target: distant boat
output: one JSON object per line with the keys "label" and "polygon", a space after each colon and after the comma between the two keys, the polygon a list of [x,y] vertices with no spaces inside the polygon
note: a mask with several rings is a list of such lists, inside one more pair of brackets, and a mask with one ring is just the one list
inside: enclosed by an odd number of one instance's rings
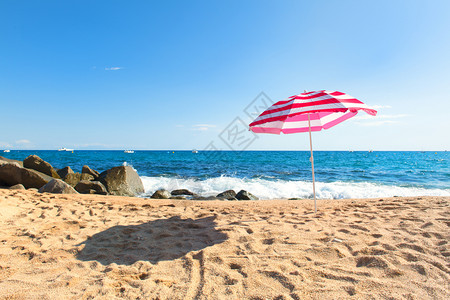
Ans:
{"label": "distant boat", "polygon": [[61,151],[72,152],[75,150],[73,149],[68,149],[63,147],[63,148],[58,149],[58,151]]}
{"label": "distant boat", "polygon": [[11,152],[10,151],[9,149],[6,149],[2,152],[7,153]]}
{"label": "distant boat", "polygon": [[129,153],[130,154],[134,153],[134,150],[125,150],[124,153]]}
{"label": "distant boat", "polygon": [[374,151],[372,150],[367,151],[370,153],[371,153]]}
{"label": "distant boat", "polygon": [[195,149],[191,151],[193,152],[191,153],[197,153],[199,152]]}

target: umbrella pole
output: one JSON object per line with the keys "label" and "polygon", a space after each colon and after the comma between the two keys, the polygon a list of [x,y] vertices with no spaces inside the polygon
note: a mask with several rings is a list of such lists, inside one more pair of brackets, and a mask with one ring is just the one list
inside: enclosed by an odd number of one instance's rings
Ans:
{"label": "umbrella pole", "polygon": [[312,144],[311,128],[310,119],[310,115],[308,112],[308,121],[309,129],[310,147],[311,155],[310,159],[312,167],[312,171],[313,187],[314,205],[314,210],[316,214],[317,212],[316,196],[315,189],[315,183],[314,166],[314,162]]}

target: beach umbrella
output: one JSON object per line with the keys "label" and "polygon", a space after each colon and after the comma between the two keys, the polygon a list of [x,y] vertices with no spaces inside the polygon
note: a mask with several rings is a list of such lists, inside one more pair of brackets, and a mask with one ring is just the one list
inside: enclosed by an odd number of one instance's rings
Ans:
{"label": "beach umbrella", "polygon": [[377,111],[368,107],[367,105],[355,98],[341,92],[336,91],[320,90],[321,91],[306,92],[292,96],[285,100],[282,100],[274,104],[258,116],[249,126],[251,131],[258,133],[280,134],[281,133],[287,134],[303,132],[309,132],[310,145],[313,186],[313,192],[315,211],[317,213],[314,170],[314,163],[311,132],[330,128],[356,115],[358,111],[362,110],[371,115],[375,116]]}

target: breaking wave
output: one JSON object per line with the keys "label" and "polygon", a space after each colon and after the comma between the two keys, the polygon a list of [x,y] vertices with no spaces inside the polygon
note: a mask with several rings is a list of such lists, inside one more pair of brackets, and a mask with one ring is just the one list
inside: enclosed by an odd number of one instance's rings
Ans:
{"label": "breaking wave", "polygon": [[[158,189],[163,188],[170,191],[176,189],[187,189],[202,196],[214,196],[226,190],[232,189],[237,192],[242,189],[246,190],[253,194],[261,199],[304,198],[313,198],[312,186],[312,182],[304,181],[293,181],[275,180],[238,178],[224,176],[202,180],[196,179],[188,179],[169,177],[153,177],[141,176],[145,190],[144,196],[149,196]],[[386,185],[367,182],[347,182],[338,181],[328,183],[320,182],[316,182],[316,198],[329,199],[358,198],[392,197],[395,196],[450,196],[450,189],[429,189],[418,187],[396,186]]]}

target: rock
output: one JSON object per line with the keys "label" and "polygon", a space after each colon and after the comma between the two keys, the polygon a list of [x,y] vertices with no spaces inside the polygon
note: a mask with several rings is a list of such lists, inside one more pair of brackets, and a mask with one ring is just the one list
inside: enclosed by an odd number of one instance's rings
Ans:
{"label": "rock", "polygon": [[51,164],[41,159],[39,156],[35,155],[29,155],[23,162],[23,166],[26,168],[35,170],[45,174],[54,178],[60,179],[61,178],[56,171],[51,165]]}
{"label": "rock", "polygon": [[18,163],[20,167],[23,167],[23,162],[21,161],[10,159],[0,156],[0,165],[6,163],[4,162],[9,163]]}
{"label": "rock", "polygon": [[114,195],[129,196],[135,196],[144,192],[144,187],[142,182],[140,178],[136,172],[132,167],[128,166],[120,166],[109,169],[99,175],[100,180],[105,186],[110,194]]}
{"label": "rock", "polygon": [[171,193],[164,189],[160,189],[156,191],[155,191],[153,195],[149,198],[156,199],[169,199],[171,197]]}
{"label": "rock", "polygon": [[81,180],[81,174],[79,173],[69,173],[65,176],[64,181],[73,187],[75,187]]}
{"label": "rock", "polygon": [[242,190],[237,193],[236,198],[239,200],[259,200],[259,198],[244,190]]}
{"label": "rock", "polygon": [[184,195],[189,195],[193,196],[194,194],[194,193],[186,189],[176,189],[178,190],[173,190],[171,193],[171,195],[175,196]]}
{"label": "rock", "polygon": [[60,177],[60,178],[64,180],[67,175],[69,174],[73,174],[75,172],[70,168],[72,167],[68,166],[67,167],[57,170],[57,172]]}
{"label": "rock", "polygon": [[82,172],[80,173],[85,174],[89,174],[93,176],[94,180],[97,180],[98,179],[100,174],[99,172],[92,169],[89,166],[85,165],[82,168]]}
{"label": "rock", "polygon": [[23,190],[27,189],[23,186],[25,185],[20,184],[17,184],[15,185],[14,185],[10,187],[8,188],[10,189],[19,190]]}
{"label": "rock", "polygon": [[90,174],[84,173],[82,173],[81,176],[81,180],[85,180],[90,181],[94,180],[94,176]]}
{"label": "rock", "polygon": [[236,195],[236,192],[233,190],[228,190],[226,191],[225,191],[221,193],[220,193],[215,197],[220,198],[224,198],[230,200],[231,200],[235,199]]}
{"label": "rock", "polygon": [[195,197],[195,198],[191,200],[205,201],[214,200],[223,200],[223,198],[221,199],[216,198],[218,197],[212,196],[203,197],[201,196],[197,196],[199,197]]}
{"label": "rock", "polygon": [[13,162],[1,165],[0,166],[0,185],[12,186],[17,184],[21,184],[25,186],[25,188],[39,188],[51,181],[53,178],[37,171],[25,168],[20,167],[18,163]]}
{"label": "rock", "polygon": [[105,187],[101,182],[97,181],[82,180],[75,186],[75,190],[83,194],[95,194],[108,195],[107,191]]}
{"label": "rock", "polygon": [[59,179],[52,179],[52,180],[40,188],[39,191],[40,193],[49,192],[47,193],[66,194],[78,194],[78,192],[71,186],[65,182]]}
{"label": "rock", "polygon": [[170,199],[181,200],[187,200],[187,198],[183,196],[171,196]]}

